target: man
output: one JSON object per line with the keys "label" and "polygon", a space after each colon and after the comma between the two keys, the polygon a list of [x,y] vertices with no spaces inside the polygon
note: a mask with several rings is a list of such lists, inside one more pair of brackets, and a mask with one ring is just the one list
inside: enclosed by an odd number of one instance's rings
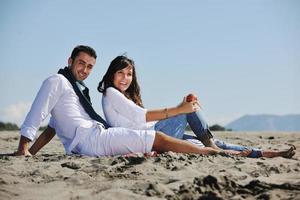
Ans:
{"label": "man", "polygon": [[[172,138],[162,133],[148,130],[134,130],[123,128],[110,128],[107,124],[92,108],[88,94],[88,90],[82,81],[88,77],[92,70],[96,62],[97,54],[91,47],[80,45],[73,49],[71,56],[68,60],[68,67],[60,70],[59,73],[51,76],[44,81],[21,128],[21,135],[18,149],[15,155],[30,155],[36,153],[57,134],[63,144],[67,154],[76,153],[91,156],[101,156],[120,155],[135,152],[146,153],[152,151],[162,152],[169,151],[188,153],[196,153],[206,155],[221,153],[221,151],[208,147],[200,148],[192,144],[185,141]],[[51,113],[50,123],[48,127],[40,136],[29,150],[29,143],[34,140],[41,123]]]}

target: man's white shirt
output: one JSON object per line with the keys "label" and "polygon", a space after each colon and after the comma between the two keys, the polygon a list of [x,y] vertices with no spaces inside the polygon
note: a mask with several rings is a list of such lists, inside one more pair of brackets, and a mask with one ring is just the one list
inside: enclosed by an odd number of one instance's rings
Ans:
{"label": "man's white shirt", "polygon": [[51,115],[49,126],[55,129],[56,133],[63,144],[67,153],[71,153],[72,149],[77,145],[79,141],[83,139],[86,135],[101,131],[102,127],[98,122],[90,118],[90,117],[85,111],[80,102],[78,97],[74,91],[72,86],[68,80],[63,75],[55,74],[46,79],[43,83],[38,93],[24,122],[21,127],[21,134],[31,140],[34,140],[42,121],[46,119],[49,114]]}

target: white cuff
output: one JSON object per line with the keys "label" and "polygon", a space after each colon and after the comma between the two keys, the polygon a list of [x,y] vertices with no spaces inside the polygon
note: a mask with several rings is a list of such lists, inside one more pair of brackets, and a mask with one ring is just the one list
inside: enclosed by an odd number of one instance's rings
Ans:
{"label": "white cuff", "polygon": [[22,136],[23,136],[31,140],[32,142],[35,138],[37,130],[34,129],[29,127],[25,127],[27,128],[21,128],[20,132]]}

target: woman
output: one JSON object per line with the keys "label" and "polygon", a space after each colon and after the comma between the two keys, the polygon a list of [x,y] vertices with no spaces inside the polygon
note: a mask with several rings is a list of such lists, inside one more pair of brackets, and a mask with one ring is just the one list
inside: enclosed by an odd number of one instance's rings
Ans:
{"label": "woman", "polygon": [[[100,82],[98,87],[98,91],[103,93],[102,104],[105,116],[109,124],[114,127],[124,127],[134,129],[153,129],[157,131],[161,131],[173,137],[190,140],[196,143],[195,139],[202,142],[205,145],[217,149],[225,149],[237,151],[251,150],[247,156],[252,158],[265,157],[275,157],[280,156],[290,158],[295,154],[295,147],[293,146],[289,149],[285,151],[277,151],[269,150],[263,151],[259,149],[246,147],[238,145],[228,144],[220,140],[214,139],[207,124],[201,115],[199,102],[195,99],[189,102],[186,101],[186,96],[178,106],[155,110],[148,110],[143,107],[139,85],[137,81],[134,61],[124,56],[117,56],[111,63],[106,73]],[[188,122],[196,137],[185,135],[184,132]]]}

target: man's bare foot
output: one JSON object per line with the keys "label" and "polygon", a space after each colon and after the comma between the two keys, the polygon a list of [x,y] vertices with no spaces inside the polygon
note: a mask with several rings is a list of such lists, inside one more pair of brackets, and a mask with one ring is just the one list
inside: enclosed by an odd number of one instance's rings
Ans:
{"label": "man's bare foot", "polygon": [[287,158],[291,158],[295,155],[296,151],[295,153],[296,147],[293,145],[291,145],[290,149],[289,149],[285,151],[280,152],[282,157]]}

